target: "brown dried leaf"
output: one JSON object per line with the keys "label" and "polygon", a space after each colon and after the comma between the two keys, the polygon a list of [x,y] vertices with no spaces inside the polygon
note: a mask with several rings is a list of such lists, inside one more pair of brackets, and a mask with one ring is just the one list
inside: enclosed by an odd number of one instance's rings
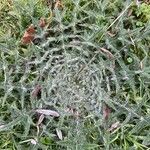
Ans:
{"label": "brown dried leaf", "polygon": [[68,107],[65,111],[70,114],[72,115],[74,113],[73,109],[74,108]]}
{"label": "brown dried leaf", "polygon": [[120,124],[120,122],[118,120],[116,123],[112,124],[110,128],[109,127],[108,131],[111,132],[118,128]]}
{"label": "brown dried leaf", "polygon": [[44,109],[39,109],[35,110],[35,112],[45,115],[51,116],[58,117],[60,116],[58,112],[52,110]]}
{"label": "brown dried leaf", "polygon": [[41,17],[39,22],[39,26],[42,28],[44,28],[46,26],[46,22],[45,18]]}
{"label": "brown dried leaf", "polygon": [[128,13],[128,17],[130,17],[132,15],[133,11],[133,9],[129,9]]}
{"label": "brown dried leaf", "polygon": [[111,112],[110,108],[106,105],[104,105],[103,110],[103,117],[106,121],[109,117]]}
{"label": "brown dried leaf", "polygon": [[140,63],[140,68],[142,71],[144,67],[143,62],[142,60]]}
{"label": "brown dried leaf", "polygon": [[62,140],[63,139],[62,132],[62,131],[57,128],[56,127],[56,132],[59,139]]}
{"label": "brown dried leaf", "polygon": [[36,145],[37,144],[37,140],[33,139],[30,140],[31,144]]}
{"label": "brown dried leaf", "polygon": [[0,125],[0,129],[5,128],[5,125]]}
{"label": "brown dried leaf", "polygon": [[57,0],[54,7],[55,9],[58,8],[63,8],[63,4],[62,4],[61,0]]}
{"label": "brown dried leaf", "polygon": [[113,37],[117,34],[112,33],[109,31],[106,33],[111,37]]}
{"label": "brown dried leaf", "polygon": [[35,97],[33,98],[37,97],[37,95],[41,92],[41,88],[42,89],[40,85],[37,85],[31,93],[32,97]]}
{"label": "brown dried leaf", "polygon": [[100,50],[108,55],[108,57],[112,59],[113,57],[114,59],[114,55],[108,50],[104,48],[100,48]]}
{"label": "brown dried leaf", "polygon": [[68,113],[70,113],[68,114],[77,118],[80,117],[80,114],[75,108],[68,106],[66,110],[64,110]]}
{"label": "brown dried leaf", "polygon": [[38,118],[37,126],[39,126],[42,122],[44,119],[44,115],[42,115],[44,114],[40,115],[39,120]]}
{"label": "brown dried leaf", "polygon": [[35,31],[34,26],[32,23],[26,30],[21,40],[22,44],[30,44],[33,40],[35,36]]}
{"label": "brown dried leaf", "polygon": [[33,24],[31,24],[26,30],[27,33],[28,31],[28,34],[35,34],[36,33],[35,28]]}
{"label": "brown dried leaf", "polygon": [[31,35],[26,32],[25,32],[21,40],[22,43],[25,44],[29,44],[33,41],[34,37],[34,35]]}

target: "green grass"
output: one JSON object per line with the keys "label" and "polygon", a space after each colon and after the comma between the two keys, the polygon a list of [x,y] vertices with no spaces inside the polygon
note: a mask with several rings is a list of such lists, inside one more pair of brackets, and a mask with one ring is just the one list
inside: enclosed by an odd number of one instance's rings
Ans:
{"label": "green grass", "polygon": [[[150,73],[149,69],[150,61],[149,43],[150,29],[149,19],[150,13],[149,5],[143,2],[137,6],[133,1],[129,0],[122,1],[118,0],[62,0],[63,8],[55,8],[55,1],[48,7],[45,1],[39,0],[34,1],[30,0],[0,0],[0,150],[78,150],[148,150],[150,146]],[[25,31],[30,24],[37,26],[36,31],[36,36],[34,42],[28,45],[21,44],[21,39]],[[49,24],[43,31],[38,25],[39,19],[42,17],[46,18]],[[36,111],[40,109],[52,110],[51,115],[42,115]]]}

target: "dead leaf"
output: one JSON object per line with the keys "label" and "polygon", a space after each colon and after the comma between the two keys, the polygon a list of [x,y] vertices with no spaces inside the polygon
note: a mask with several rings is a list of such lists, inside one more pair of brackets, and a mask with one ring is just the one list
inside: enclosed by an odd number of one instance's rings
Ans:
{"label": "dead leaf", "polygon": [[26,30],[21,40],[22,44],[30,44],[33,40],[35,36],[35,31],[34,26],[32,23]]}
{"label": "dead leaf", "polygon": [[56,132],[59,139],[62,140],[63,139],[62,132],[62,131],[57,128],[56,127]]}
{"label": "dead leaf", "polygon": [[61,0],[57,0],[54,7],[55,9],[58,8],[63,8],[63,4],[62,4]]}
{"label": "dead leaf", "polygon": [[34,89],[31,94],[33,98],[34,96],[34,98],[37,97],[37,95],[41,92],[41,88],[42,89],[40,85],[37,85]]}
{"label": "dead leaf", "polygon": [[109,31],[106,33],[111,37],[113,37],[117,34],[112,33]]}
{"label": "dead leaf", "polygon": [[44,116],[45,115],[41,114],[38,120],[37,125],[38,126],[41,124],[44,119]]}
{"label": "dead leaf", "polygon": [[140,63],[140,68],[142,71],[144,67],[143,62],[142,60]]}
{"label": "dead leaf", "polygon": [[46,26],[46,22],[45,18],[41,17],[39,22],[39,26],[42,28],[44,28]]}
{"label": "dead leaf", "polygon": [[106,121],[110,115],[111,111],[109,107],[106,105],[104,105],[103,110],[103,117]]}
{"label": "dead leaf", "polygon": [[0,125],[0,129],[5,128],[5,125]]}
{"label": "dead leaf", "polygon": [[26,32],[25,31],[23,38],[22,36],[21,42],[24,44],[29,44],[33,41],[34,37],[34,36],[29,34]]}
{"label": "dead leaf", "polygon": [[68,114],[77,118],[80,117],[80,113],[74,108],[70,106],[69,105],[65,111],[68,113],[70,113]]}
{"label": "dead leaf", "polygon": [[37,143],[38,142],[34,139],[32,139],[30,140],[31,144],[36,145]]}
{"label": "dead leaf", "polygon": [[119,127],[120,123],[118,120],[116,123],[112,124],[110,128],[107,130],[110,132],[114,131],[115,129]]}
{"label": "dead leaf", "polygon": [[113,57],[114,59],[114,55],[108,50],[104,48],[100,48],[100,50],[108,55],[108,57],[112,59]]}
{"label": "dead leaf", "polygon": [[133,9],[129,9],[128,13],[128,17],[130,17],[132,15],[133,11]]}
{"label": "dead leaf", "polygon": [[72,115],[74,112],[73,108],[69,107],[66,108],[68,109],[64,110],[68,113]]}
{"label": "dead leaf", "polygon": [[31,24],[26,30],[27,33],[28,31],[28,34],[35,34],[36,33],[35,28],[33,24]]}
{"label": "dead leaf", "polygon": [[44,109],[39,109],[35,110],[35,112],[45,115],[51,116],[58,117],[60,116],[58,112],[52,110]]}

